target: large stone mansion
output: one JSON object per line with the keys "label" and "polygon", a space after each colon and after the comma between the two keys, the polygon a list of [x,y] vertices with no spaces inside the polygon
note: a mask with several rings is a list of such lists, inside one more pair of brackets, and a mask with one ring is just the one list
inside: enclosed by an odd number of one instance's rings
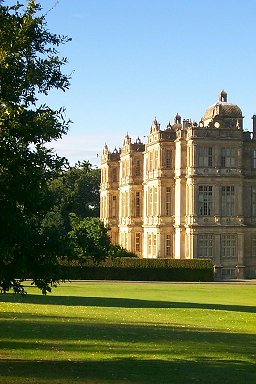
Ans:
{"label": "large stone mansion", "polygon": [[241,109],[235,104],[228,102],[226,92],[222,91],[219,96],[219,100],[207,110],[199,123],[186,119],[182,119],[177,113],[173,123],[162,129],[156,118],[152,123],[146,144],[142,143],[139,138],[134,142],[126,135],[121,149],[115,149],[112,153],[105,144],[101,161],[101,219],[109,226],[112,242],[120,245],[142,257],[149,258],[209,258],[213,260],[217,277],[228,278],[239,277],[256,278],[256,115],[253,116],[253,133],[243,130],[243,117]]}

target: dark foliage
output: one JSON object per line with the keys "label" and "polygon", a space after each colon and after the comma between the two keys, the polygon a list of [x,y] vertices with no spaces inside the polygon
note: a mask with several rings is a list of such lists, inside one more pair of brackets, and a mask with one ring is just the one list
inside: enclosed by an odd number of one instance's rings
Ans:
{"label": "dark foliage", "polygon": [[54,237],[48,227],[56,227],[47,215],[51,207],[51,199],[49,198],[48,183],[65,168],[67,163],[66,159],[56,156],[52,150],[47,148],[46,144],[53,140],[59,139],[67,132],[69,125],[63,109],[53,110],[46,105],[41,105],[38,100],[40,94],[46,95],[53,89],[66,90],[69,86],[69,76],[62,74],[61,69],[67,60],[58,56],[57,47],[67,42],[69,38],[50,33],[47,29],[45,17],[42,13],[40,5],[36,1],[30,0],[26,8],[18,3],[12,6],[4,6],[5,1],[0,1],[0,204],[1,208],[0,223],[0,285],[3,292],[12,288],[19,293],[23,293],[22,281],[29,278],[45,293],[57,282],[58,268],[56,259],[61,247],[61,236]]}

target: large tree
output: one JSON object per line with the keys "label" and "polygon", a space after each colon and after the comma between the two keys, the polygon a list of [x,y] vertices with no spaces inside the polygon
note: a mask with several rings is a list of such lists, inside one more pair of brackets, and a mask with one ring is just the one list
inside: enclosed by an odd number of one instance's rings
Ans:
{"label": "large tree", "polygon": [[[107,230],[98,218],[99,214],[99,207],[100,169],[93,166],[87,161],[77,163],[75,166],[69,167],[63,172],[48,183],[49,189],[49,198],[52,202],[51,208],[46,214],[43,220],[42,225],[44,229],[44,233],[48,233],[48,239],[56,246],[58,243],[58,254],[66,256],[70,259],[76,258],[81,260],[81,249],[84,256],[102,259],[102,242],[95,242],[94,247],[95,252],[92,254],[88,247],[89,243],[85,242],[75,246],[80,236],[74,238],[74,234],[78,227],[81,229],[86,227],[87,233],[91,227],[94,233],[97,227],[97,233],[101,239],[105,238],[107,234]],[[89,223],[95,223],[99,223],[94,227],[89,225]],[[91,242],[94,237],[93,235],[89,237]],[[95,220],[88,220],[94,218]]]}
{"label": "large tree", "polygon": [[17,293],[23,290],[21,282],[29,277],[44,293],[49,290],[51,285],[58,281],[57,266],[57,255],[61,254],[60,243],[52,234],[57,222],[49,220],[45,223],[45,216],[51,206],[51,199],[49,199],[48,184],[60,171],[66,165],[66,160],[54,154],[53,150],[47,149],[46,144],[53,140],[58,139],[68,131],[69,122],[65,118],[64,110],[53,110],[49,106],[40,104],[40,94],[45,95],[53,89],[66,90],[69,86],[69,76],[62,73],[62,66],[67,62],[66,58],[59,58],[58,47],[70,38],[54,34],[48,31],[45,17],[39,4],[33,0],[28,1],[27,7],[17,4],[7,7],[4,0],[0,0],[0,288],[5,291],[12,287]]}
{"label": "large tree", "polygon": [[69,231],[71,227],[70,218],[70,213],[75,213],[78,218],[83,219],[89,217],[99,217],[100,205],[100,169],[91,165],[87,160],[82,162],[78,162],[75,166],[71,167],[49,183],[49,189],[55,202],[53,210],[56,214],[60,215],[65,225],[66,230]]}
{"label": "large tree", "polygon": [[78,218],[75,214],[70,214],[71,225],[72,229],[69,233],[71,251],[75,253],[77,259],[82,262],[84,258],[90,257],[97,261],[104,259],[107,255],[109,251],[111,242],[110,238],[108,234],[108,228],[104,226],[103,222],[99,218],[93,217],[89,217],[82,219]]}

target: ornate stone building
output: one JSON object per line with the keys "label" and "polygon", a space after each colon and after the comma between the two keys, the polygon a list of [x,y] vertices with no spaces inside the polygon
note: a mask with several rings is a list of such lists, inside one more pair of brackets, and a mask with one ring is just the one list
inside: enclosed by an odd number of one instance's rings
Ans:
{"label": "ornate stone building", "polygon": [[207,110],[199,123],[186,119],[182,120],[178,114],[174,117],[174,122],[162,130],[157,120],[153,122],[145,145],[138,139],[133,143],[128,135],[125,136],[122,148],[111,152],[105,144],[101,161],[102,176],[101,185],[101,219],[110,227],[111,241],[137,253],[140,257],[153,258],[211,258],[215,266],[216,276],[224,278],[243,277],[256,278],[256,115],[253,116],[253,133],[243,130],[243,118],[241,110],[238,106],[227,101],[227,92],[221,91],[218,102]]}

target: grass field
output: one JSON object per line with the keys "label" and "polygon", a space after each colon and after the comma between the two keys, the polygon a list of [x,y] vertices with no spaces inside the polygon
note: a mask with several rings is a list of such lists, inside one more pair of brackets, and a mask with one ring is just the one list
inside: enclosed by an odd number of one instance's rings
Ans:
{"label": "grass field", "polygon": [[29,294],[23,298],[9,294],[0,296],[0,384],[19,384],[23,383],[48,384],[96,383],[101,384],[115,383],[161,384],[170,383],[247,384],[256,383],[256,285],[222,284],[112,283],[108,282],[98,283],[83,283],[63,284],[47,296],[42,296],[33,288],[28,288]]}

